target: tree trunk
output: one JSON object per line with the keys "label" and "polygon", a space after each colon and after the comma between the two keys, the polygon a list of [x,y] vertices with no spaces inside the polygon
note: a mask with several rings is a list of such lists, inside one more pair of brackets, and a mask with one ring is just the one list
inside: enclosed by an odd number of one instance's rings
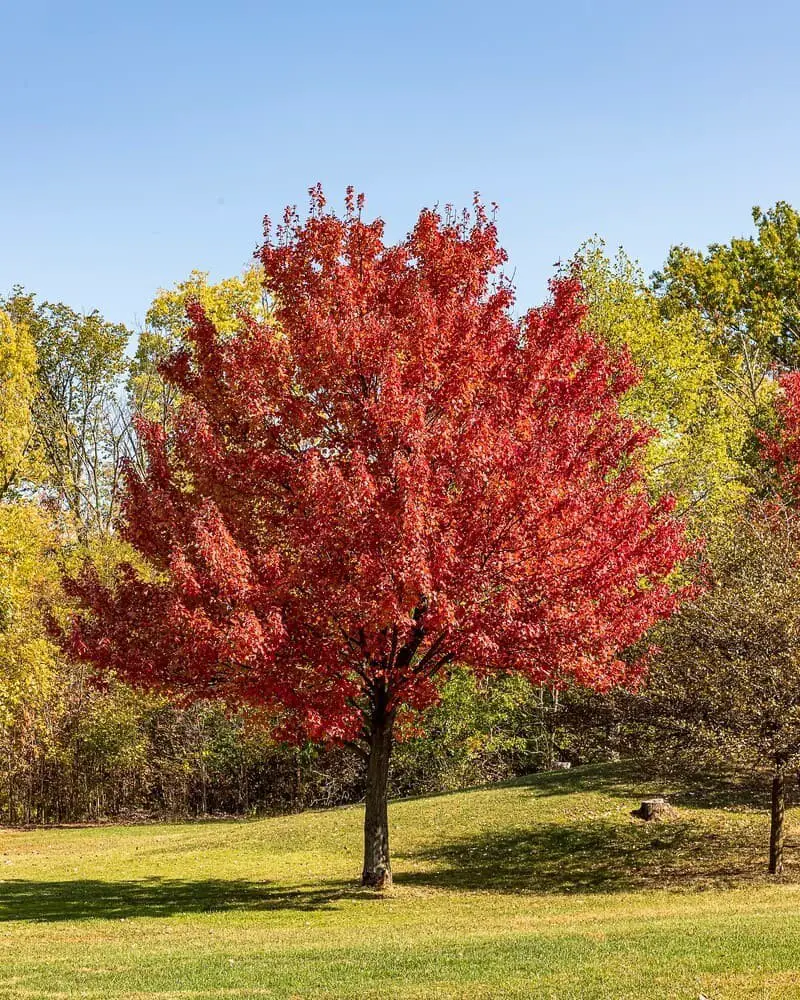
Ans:
{"label": "tree trunk", "polygon": [[783,852],[785,832],[784,828],[785,806],[785,774],[783,762],[777,762],[772,782],[771,825],[770,834],[769,874],[781,874],[783,870]]}
{"label": "tree trunk", "polygon": [[392,749],[394,714],[380,705],[373,710],[371,718],[364,829],[364,858],[361,885],[386,889],[392,882],[389,847],[388,808],[388,779],[390,758]]}

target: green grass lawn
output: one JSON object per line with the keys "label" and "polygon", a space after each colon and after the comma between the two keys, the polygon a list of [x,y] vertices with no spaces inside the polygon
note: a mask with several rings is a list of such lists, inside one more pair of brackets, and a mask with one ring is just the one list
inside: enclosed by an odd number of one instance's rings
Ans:
{"label": "green grass lawn", "polygon": [[[629,765],[606,765],[544,775],[498,787],[395,803],[391,808],[396,888],[383,896],[357,888],[362,812],[356,807],[254,821],[0,832],[0,1000],[43,997],[152,998],[334,997],[341,998],[694,998],[800,998],[800,866],[789,851],[787,876],[773,881],[763,874],[768,824],[762,801],[732,781],[719,790],[710,783],[646,778]],[[678,809],[670,821],[650,826],[629,817],[640,798],[662,789]]]}

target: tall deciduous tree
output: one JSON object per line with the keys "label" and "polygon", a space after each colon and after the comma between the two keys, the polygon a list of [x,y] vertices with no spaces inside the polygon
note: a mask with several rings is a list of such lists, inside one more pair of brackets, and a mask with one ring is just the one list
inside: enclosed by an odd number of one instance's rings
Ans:
{"label": "tall deciduous tree", "polygon": [[274,236],[269,229],[260,256],[274,311],[267,321],[244,317],[232,331],[221,332],[198,304],[191,308],[190,348],[178,351],[161,369],[181,397],[170,443],[156,424],[141,426],[150,459],[145,476],[130,474],[122,531],[163,576],[145,581],[130,567],[108,588],[89,571],[74,585],[87,610],[75,623],[71,647],[80,656],[140,684],[273,704],[283,712],[286,730],[351,744],[365,754],[367,770],[363,883],[381,886],[391,881],[387,811],[388,772],[397,712],[404,705],[420,708],[436,697],[436,678],[457,662],[481,671],[519,671],[539,681],[559,671],[600,687],[623,680],[635,669],[617,654],[677,604],[669,576],[688,548],[667,500],[650,505],[639,460],[649,434],[619,414],[619,401],[637,379],[629,356],[613,354],[584,330],[578,282],[557,280],[549,303],[516,321],[495,227],[480,206],[459,218],[425,209],[405,241],[385,244],[383,223],[362,221],[362,202],[349,195],[343,218],[328,212],[317,189],[306,221],[289,212]]}
{"label": "tall deciduous tree", "polygon": [[32,406],[37,392],[35,347],[27,329],[23,324],[13,324],[7,313],[0,311],[0,731],[22,702],[35,699],[45,690],[58,652],[47,636],[39,606],[42,601],[52,600],[59,590],[60,579],[53,553],[56,543],[55,534],[37,506],[19,497],[37,474],[35,456]]}
{"label": "tall deciduous tree", "polygon": [[127,361],[125,354],[129,333],[124,326],[107,322],[98,312],[80,313],[61,303],[37,302],[34,296],[18,288],[2,304],[16,326],[27,330],[36,348],[36,391],[32,404],[36,446],[43,461],[41,480],[73,518],[83,539],[94,532],[107,530],[114,518],[123,460],[130,446],[130,424],[122,393]]}

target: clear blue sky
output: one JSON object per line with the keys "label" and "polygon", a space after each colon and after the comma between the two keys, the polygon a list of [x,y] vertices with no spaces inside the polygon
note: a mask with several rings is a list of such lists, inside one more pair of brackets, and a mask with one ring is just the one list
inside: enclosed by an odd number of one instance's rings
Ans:
{"label": "clear blue sky", "polygon": [[651,271],[674,242],[702,245],[750,230],[749,208],[783,199],[800,206],[800,84],[797,70],[800,4],[768,0],[552,2],[302,2],[64,2],[0,0],[0,291],[20,282],[41,295],[136,326],[156,290],[200,268],[219,278],[241,270],[259,239],[263,214],[278,215],[286,202],[305,203],[307,186],[320,179],[330,199],[338,202],[348,182],[367,193],[368,210],[385,218],[391,237],[404,235],[422,205],[470,202],[474,189],[500,204],[500,233],[512,259],[521,306],[541,301],[553,264],[594,232],[625,248]]}

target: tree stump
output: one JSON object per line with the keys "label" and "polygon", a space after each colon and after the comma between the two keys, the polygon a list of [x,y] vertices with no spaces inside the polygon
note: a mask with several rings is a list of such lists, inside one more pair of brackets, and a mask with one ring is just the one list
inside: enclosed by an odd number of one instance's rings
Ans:
{"label": "tree stump", "polygon": [[639,808],[631,812],[631,816],[647,821],[652,821],[665,818],[671,813],[671,808],[668,802],[662,796],[648,799],[642,801]]}

